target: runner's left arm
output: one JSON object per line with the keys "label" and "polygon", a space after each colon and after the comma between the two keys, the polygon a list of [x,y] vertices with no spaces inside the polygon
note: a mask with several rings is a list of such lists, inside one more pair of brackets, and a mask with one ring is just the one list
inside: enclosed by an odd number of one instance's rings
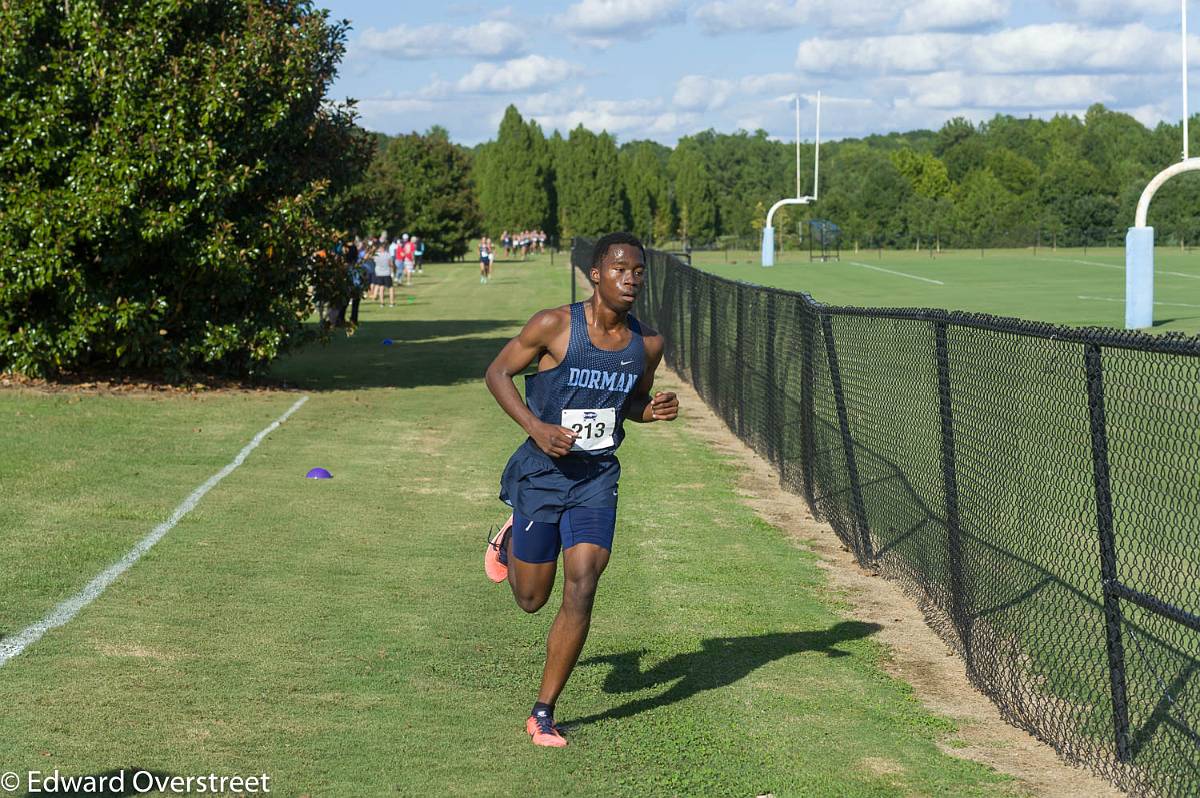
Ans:
{"label": "runner's left arm", "polygon": [[650,391],[653,385],[653,378],[663,354],[664,341],[661,335],[655,334],[645,336],[646,365],[645,370],[631,392],[628,409],[625,415],[627,420],[642,423],[658,421],[672,421],[677,418],[679,405],[677,395],[672,392],[656,392],[651,398]]}

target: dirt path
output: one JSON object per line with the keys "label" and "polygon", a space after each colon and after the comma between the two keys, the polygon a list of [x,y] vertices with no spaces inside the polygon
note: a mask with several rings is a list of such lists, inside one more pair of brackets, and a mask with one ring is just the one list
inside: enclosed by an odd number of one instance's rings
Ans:
{"label": "dirt path", "polygon": [[717,418],[688,384],[663,366],[659,380],[680,394],[682,417],[687,426],[742,469],[737,489],[746,502],[765,520],[783,530],[793,540],[818,554],[834,592],[848,603],[855,619],[883,626],[875,638],[888,647],[891,656],[882,665],[890,674],[912,685],[921,703],[930,711],[953,720],[959,727],[958,737],[967,747],[940,746],[949,754],[981,762],[1017,779],[1021,790],[1035,796],[1086,796],[1098,798],[1124,795],[1113,786],[1086,770],[1064,763],[1050,746],[1003,721],[995,705],[968,683],[964,663],[925,623],[921,612],[897,585],[860,568],[829,525],[814,521],[802,497],[783,491],[773,468],[741,441]]}

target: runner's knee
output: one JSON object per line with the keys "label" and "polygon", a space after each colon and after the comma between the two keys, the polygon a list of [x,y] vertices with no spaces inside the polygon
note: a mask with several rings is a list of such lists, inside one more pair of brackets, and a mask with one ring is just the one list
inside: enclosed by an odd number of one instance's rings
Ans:
{"label": "runner's knee", "polygon": [[588,571],[582,574],[577,574],[564,579],[564,590],[563,601],[564,605],[584,611],[590,612],[597,589],[600,571]]}
{"label": "runner's knee", "polygon": [[526,593],[514,591],[514,595],[516,602],[521,609],[527,613],[535,613],[545,605],[549,597],[549,592],[539,593]]}

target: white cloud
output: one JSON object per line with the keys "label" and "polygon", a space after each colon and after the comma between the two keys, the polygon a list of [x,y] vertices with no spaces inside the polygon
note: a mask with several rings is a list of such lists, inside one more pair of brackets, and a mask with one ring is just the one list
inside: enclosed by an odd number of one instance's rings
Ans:
{"label": "white cloud", "polygon": [[924,73],[937,71],[962,58],[967,37],[957,34],[913,34],[852,40],[836,39],[812,39],[799,43],[795,65],[802,71],[818,74],[830,74],[842,77],[861,74]]}
{"label": "white cloud", "polygon": [[1164,14],[1178,15],[1180,5],[1174,0],[1052,0],[1052,5],[1061,10],[1068,16],[1073,18],[1098,21],[1122,21],[1143,19],[1149,16]]}
{"label": "white cloud", "polygon": [[[1139,23],[1116,28],[1087,28],[1067,23],[1056,23],[1045,25],[1035,25],[1004,31],[979,39],[974,61],[980,70],[997,73],[1044,72],[1080,72],[1133,71],[1170,63],[1171,59],[1178,59],[1177,39]],[[1170,53],[1172,45],[1176,45],[1174,54]]]}
{"label": "white cloud", "polygon": [[1128,113],[1144,125],[1151,128],[1155,127],[1159,122],[1165,120],[1173,124],[1177,123],[1180,116],[1178,105],[1168,102],[1150,103],[1126,109],[1124,112]]}
{"label": "white cloud", "polygon": [[755,95],[777,92],[794,91],[800,84],[798,77],[790,73],[765,73],[767,74],[752,75],[741,78],[739,82],[742,91],[748,94]]}
{"label": "white cloud", "polygon": [[705,32],[714,35],[744,31],[773,32],[783,29],[807,26],[829,32],[881,30],[892,27],[902,5],[888,0],[778,0],[715,0],[703,4],[696,9],[694,16]]}
{"label": "white cloud", "polygon": [[456,83],[456,88],[462,92],[510,93],[542,88],[560,83],[582,72],[580,67],[564,60],[537,55],[532,55],[507,61],[501,64],[478,63]]}
{"label": "white cloud", "polygon": [[806,72],[844,77],[859,75],[917,74],[956,70],[972,73],[1001,74],[1058,73],[1118,73],[1170,68],[1178,58],[1178,39],[1168,32],[1154,31],[1140,23],[1114,28],[1092,28],[1066,23],[1028,26],[985,34],[927,33],[856,39],[812,39],[799,44],[795,67]]}
{"label": "white cloud", "polygon": [[557,24],[571,34],[601,46],[611,45],[619,37],[639,39],[646,36],[656,27],[683,22],[686,16],[681,0],[582,0],[570,7],[556,19]]}
{"label": "white cloud", "polygon": [[556,90],[534,94],[527,95],[520,101],[520,109],[523,114],[548,116],[561,113],[579,105],[585,98],[586,94],[584,88],[579,85],[562,86]]}
{"label": "white cloud", "polygon": [[764,94],[798,88],[798,78],[794,75],[783,73],[770,73],[746,76],[736,80],[695,75],[686,75],[677,82],[672,104],[682,109],[693,111],[710,111],[724,108],[733,100],[753,99]]}
{"label": "white cloud", "polygon": [[603,100],[575,98],[571,103],[551,112],[530,114],[547,131],[557,129],[565,135],[580,124],[594,132],[606,131],[612,134],[627,134],[621,138],[637,138],[649,135],[670,140],[671,135],[678,136],[696,129],[700,119],[700,115],[663,110],[661,101],[648,99],[628,100]]}
{"label": "white cloud", "polygon": [[525,52],[526,33],[518,26],[502,20],[488,20],[472,26],[456,27],[441,24],[417,27],[397,26],[384,31],[369,28],[364,31],[359,41],[362,48],[375,54],[398,59],[421,59],[454,56],[473,58],[501,58],[514,56]]}
{"label": "white cloud", "polygon": [[396,132],[418,129],[426,129],[435,122],[429,121],[436,107],[435,103],[429,100],[413,98],[374,97],[359,100],[357,106],[360,117],[360,122],[366,129],[379,131]]}
{"label": "white cloud", "polygon": [[674,96],[673,103],[681,109],[697,111],[718,109],[723,106],[733,92],[735,86],[733,81],[724,79],[716,79],[698,75],[688,75],[678,81]]}
{"label": "white cloud", "polygon": [[1112,80],[1094,75],[1012,76],[969,76],[959,72],[947,72],[918,77],[909,82],[911,103],[921,107],[946,109],[963,107],[1025,109],[1058,109],[1068,107],[1085,107],[1096,102],[1110,102],[1115,98],[1110,91]]}
{"label": "white cloud", "polygon": [[1009,15],[1009,3],[1005,0],[919,0],[905,8],[901,20],[901,29],[907,31],[948,30],[972,30],[985,28],[1001,22]]}
{"label": "white cloud", "polygon": [[652,136],[662,136],[666,134],[673,134],[677,137],[686,133],[698,129],[700,118],[694,114],[670,112],[664,112],[654,116],[645,129],[645,133]]}

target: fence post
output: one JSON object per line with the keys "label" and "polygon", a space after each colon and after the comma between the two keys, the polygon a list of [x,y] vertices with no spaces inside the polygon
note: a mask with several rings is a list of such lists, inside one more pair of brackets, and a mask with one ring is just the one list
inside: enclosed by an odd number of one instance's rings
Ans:
{"label": "fence post", "polygon": [[802,355],[800,410],[801,452],[803,468],[802,477],[802,488],[804,497],[814,515],[818,512],[815,503],[814,481],[815,453],[814,437],[815,415],[813,394],[815,359],[814,330],[816,319],[816,312],[807,298],[802,301],[801,349]]}
{"label": "fence post", "polygon": [[687,365],[690,372],[691,384],[698,390],[699,377],[697,364],[699,360],[699,332],[701,323],[699,309],[700,286],[695,275],[689,274],[689,307],[691,311],[688,315],[689,335],[690,344]]}
{"label": "fence post", "polygon": [[745,327],[746,321],[745,305],[747,288],[739,283],[735,285],[736,310],[735,353],[734,373],[735,377],[735,393],[737,408],[737,436],[745,443],[746,433],[745,412],[746,404],[745,397],[746,369],[745,342],[748,337]]}
{"label": "fence post", "polygon": [[853,507],[861,545],[862,559],[865,564],[870,563],[874,558],[854,450],[854,444],[850,433],[848,417],[832,329],[832,320],[830,314],[822,312],[821,317],[824,334],[827,358],[835,397],[848,474],[851,484]]}
{"label": "fence post", "polygon": [[762,364],[766,396],[766,420],[760,427],[766,434],[767,459],[779,470],[781,477],[783,472],[776,431],[785,428],[783,419],[778,417],[777,395],[782,391],[782,386],[777,384],[776,377],[782,370],[776,368],[775,349],[776,323],[775,314],[776,294],[772,291],[768,291],[765,296],[766,302],[766,332],[765,359]]}
{"label": "fence post", "polygon": [[948,540],[948,556],[950,575],[950,595],[952,622],[962,641],[965,660],[969,676],[974,679],[975,671],[972,643],[972,621],[966,609],[968,605],[963,577],[964,564],[958,496],[955,443],[949,373],[947,322],[939,319],[935,324],[938,388],[942,434],[942,460]]}
{"label": "fence post", "polygon": [[[686,357],[686,348],[679,339],[673,341],[666,337],[676,324],[675,301],[675,293],[678,280],[670,273],[674,270],[669,257],[653,251],[648,251],[647,276],[642,291],[646,298],[644,315],[637,316],[643,324],[652,319],[653,323],[666,339],[666,348],[664,352],[664,361],[674,369],[680,369],[681,358]],[[654,289],[655,280],[661,281],[658,288]]]}
{"label": "fence post", "polygon": [[706,398],[714,407],[719,415],[724,419],[722,395],[719,389],[721,382],[720,344],[722,337],[718,329],[717,291],[715,289],[715,282],[710,276],[707,280],[706,293],[709,304],[709,326],[708,361],[711,366],[708,383],[713,389]]}
{"label": "fence post", "polygon": [[1085,354],[1093,459],[1096,506],[1100,548],[1101,583],[1103,591],[1106,634],[1117,760],[1126,763],[1130,757],[1129,724],[1125,667],[1122,637],[1122,613],[1118,596],[1113,592],[1117,581],[1117,572],[1108,458],[1101,350],[1098,344],[1090,343],[1085,345]]}

